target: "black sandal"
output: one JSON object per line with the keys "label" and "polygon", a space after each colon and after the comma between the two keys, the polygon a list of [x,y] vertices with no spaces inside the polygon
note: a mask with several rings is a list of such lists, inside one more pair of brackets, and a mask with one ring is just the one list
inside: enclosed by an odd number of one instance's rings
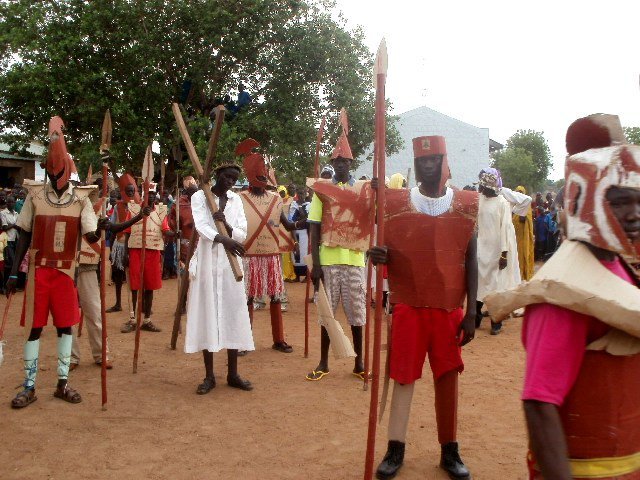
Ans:
{"label": "black sandal", "polygon": [[57,387],[54,393],[54,397],[58,398],[70,403],[76,404],[82,401],[81,395],[67,384],[62,387]]}
{"label": "black sandal", "polygon": [[23,408],[29,405],[37,400],[37,396],[35,394],[35,388],[26,388],[18,393],[15,398],[11,402],[11,407],[15,409]]}
{"label": "black sandal", "polygon": [[238,375],[231,377],[227,375],[227,382],[230,387],[237,388],[246,391],[252,391],[253,387],[250,381],[243,379]]}
{"label": "black sandal", "polygon": [[198,386],[196,392],[197,394],[202,395],[209,393],[216,385],[215,377],[205,377],[203,381],[204,382],[199,385]]}

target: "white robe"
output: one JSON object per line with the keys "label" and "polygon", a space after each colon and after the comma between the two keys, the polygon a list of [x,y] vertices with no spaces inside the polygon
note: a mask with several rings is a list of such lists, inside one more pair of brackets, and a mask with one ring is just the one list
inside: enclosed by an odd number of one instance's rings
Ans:
{"label": "white robe", "polygon": [[[479,201],[477,248],[478,268],[478,284],[477,299],[482,302],[484,297],[493,292],[513,288],[521,282],[515,231],[512,221],[511,204],[501,196],[489,198],[480,193]],[[507,251],[507,268],[499,270],[499,260],[503,251]]]}
{"label": "white robe", "polygon": [[[198,191],[191,197],[191,205],[195,227],[200,237],[189,266],[190,282],[187,306],[187,317],[185,343],[185,353],[194,353],[204,350],[216,352],[222,349],[255,350],[247,306],[244,281],[236,281],[222,244],[212,241],[218,233],[203,191]],[[227,221],[233,229],[232,238],[239,242],[244,242],[247,235],[247,222],[241,198],[230,190],[224,212]],[[220,205],[217,197],[216,204]]]}

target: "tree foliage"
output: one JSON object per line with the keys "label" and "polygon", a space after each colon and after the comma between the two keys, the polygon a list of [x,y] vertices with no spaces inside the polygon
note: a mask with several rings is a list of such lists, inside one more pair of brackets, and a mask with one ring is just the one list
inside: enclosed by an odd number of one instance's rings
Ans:
{"label": "tree foliage", "polygon": [[629,143],[637,145],[640,145],[640,127],[623,127],[623,130],[626,138]]}
{"label": "tree foliage", "polygon": [[[49,116],[58,114],[65,120],[67,141],[82,174],[91,162],[98,169],[97,151],[104,111],[109,107],[114,125],[112,153],[119,166],[138,174],[146,145],[155,139],[160,145],[161,157],[168,160],[167,181],[176,169],[189,170],[186,155],[181,163],[176,145],[180,143],[170,107],[172,101],[182,101],[190,113],[190,125],[200,154],[204,156],[210,126],[209,113],[213,99],[235,92],[239,81],[244,82],[254,101],[225,125],[218,152],[219,159],[231,160],[235,143],[249,136],[259,141],[283,179],[300,181],[311,172],[317,127],[323,114],[329,118],[324,148],[327,152],[338,136],[338,110],[344,106],[349,113],[351,147],[357,157],[373,139],[374,92],[371,80],[373,56],[363,43],[362,30],[348,31],[343,22],[332,18],[332,0],[45,0],[38,2],[19,0],[0,3],[0,130],[5,131],[4,139],[15,145],[44,139]],[[388,153],[398,150],[401,142],[393,121],[389,121]]]}
{"label": "tree foliage", "polygon": [[[506,148],[493,154],[493,165],[501,171],[503,178],[510,176],[514,179],[521,179],[520,183],[530,190],[540,189],[546,180],[552,165],[550,149],[543,133],[532,130],[519,130],[507,140]],[[530,156],[530,162],[526,159],[525,152]],[[505,175],[505,168],[509,173]],[[522,172],[517,171],[522,168]]]}
{"label": "tree foliage", "polygon": [[529,193],[536,180],[536,167],[531,154],[522,148],[518,147],[508,147],[504,149],[494,153],[492,166],[500,171],[504,185],[512,189],[520,185],[524,186]]}

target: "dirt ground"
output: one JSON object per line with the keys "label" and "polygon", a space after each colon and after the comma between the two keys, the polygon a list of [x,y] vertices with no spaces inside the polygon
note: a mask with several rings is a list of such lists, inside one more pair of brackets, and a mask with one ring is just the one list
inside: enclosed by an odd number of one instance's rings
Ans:
{"label": "dirt ground", "polygon": [[[362,384],[351,373],[353,366],[350,360],[331,361],[331,374],[318,382],[305,381],[304,375],[316,366],[319,354],[319,332],[311,306],[310,358],[304,359],[304,284],[286,284],[291,302],[284,316],[287,339],[295,351],[286,355],[272,350],[268,311],[256,311],[254,326],[256,351],[239,360],[240,373],[255,384],[252,393],[227,387],[225,352],[214,355],[218,386],[206,396],[195,395],[195,388],[204,376],[201,356],[183,354],[183,336],[175,352],[168,349],[178,282],[169,279],[155,297],[153,321],[164,330],[160,333],[142,332],[139,371],[132,375],[133,334],[118,333],[127,313],[109,314],[110,341],[115,367],[108,375],[109,398],[106,412],[100,409],[100,369],[92,363],[86,334],[81,339],[82,365],[70,375],[70,384],[81,392],[84,401],[78,405],[67,404],[52,396],[56,380],[55,335],[53,327],[43,333],[38,380],[38,401],[23,410],[13,411],[8,405],[22,379],[22,349],[24,334],[17,322],[23,294],[14,299],[6,332],[5,361],[0,368],[0,478],[7,479],[302,479],[358,479],[363,475],[370,392],[363,391]],[[520,338],[520,320],[506,322],[503,335],[489,337],[486,322],[463,354],[466,366],[461,379],[458,435],[462,456],[476,480],[525,479],[526,433],[519,399],[524,361]],[[439,448],[436,437],[432,382],[428,365],[414,395],[405,462],[398,479],[444,479],[448,477],[438,468]],[[377,432],[376,466],[386,451],[387,412]],[[113,302],[113,287],[108,287],[108,306]],[[5,298],[0,299],[0,312],[4,310]]]}

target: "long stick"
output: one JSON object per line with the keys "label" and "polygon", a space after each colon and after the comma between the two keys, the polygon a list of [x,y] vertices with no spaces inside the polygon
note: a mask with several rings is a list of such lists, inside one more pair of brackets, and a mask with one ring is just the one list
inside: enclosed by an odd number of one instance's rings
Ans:
{"label": "long stick", "polygon": [[176,309],[174,313],[174,322],[172,330],[171,345],[172,350],[176,350],[177,338],[180,330],[182,310],[187,295],[190,282],[188,279],[188,267],[194,251],[194,247],[197,240],[197,232],[194,228],[191,236],[187,258],[187,262],[186,263],[187,267],[184,272],[179,274],[180,279],[183,275],[185,276],[181,280]]}
{"label": "long stick", "polygon": [[[102,409],[106,411],[107,397],[107,344],[108,340],[107,329],[106,300],[106,267],[107,263],[106,252],[106,235],[103,229],[101,233],[100,258],[100,295],[101,311],[102,333],[101,371],[101,382],[102,404]],[[108,183],[107,181],[108,171],[108,166],[107,162],[103,162],[102,173],[103,178],[102,187],[103,190],[102,195],[103,202],[102,207],[102,216],[106,218],[106,210]]]}
{"label": "long stick", "polygon": [[[383,269],[379,267],[376,271],[376,305],[374,331],[374,335],[371,394],[364,479],[368,480],[372,478],[375,447],[379,386],[381,338],[381,328],[383,312]],[[376,87],[375,134],[374,148],[376,161],[378,166],[378,178],[385,179],[385,149],[386,145],[385,130],[385,89],[387,57],[386,52],[386,46],[384,38],[380,45],[376,59],[375,67]],[[377,220],[377,246],[384,246],[385,187],[383,182],[376,190]]]}
{"label": "long stick", "polygon": [[0,327],[0,365],[2,365],[4,357],[4,351],[3,353],[4,344],[3,340],[4,336],[4,331],[9,313],[10,306],[13,295],[14,294],[10,294],[7,299],[2,320]]}
{"label": "long stick", "polygon": [[[142,309],[144,285],[144,274],[146,246],[147,216],[143,214],[142,225],[141,253],[140,258],[141,263],[140,268],[140,284],[137,293],[136,326],[135,341],[133,363],[133,374],[137,373],[137,367],[139,352],[139,346],[142,317]],[[144,197],[141,209],[148,207],[148,198],[150,183],[149,169],[151,161],[151,147],[149,146],[145,155],[145,160],[142,171],[143,175],[143,181]]]}
{"label": "long stick", "polygon": [[[309,300],[311,281],[310,269],[307,265],[307,274],[305,278],[306,285],[305,302],[305,328],[304,357],[308,359],[309,353]],[[314,178],[319,179],[319,162],[321,143],[326,122],[326,118],[323,115],[317,136],[314,163]],[[309,256],[311,253],[311,242],[309,237],[308,240],[308,251],[306,252]],[[302,257],[303,253],[301,251],[300,256]]]}
{"label": "long stick", "polygon": [[[371,334],[371,311],[372,289],[372,279],[373,265],[369,259],[367,266],[366,291],[365,338],[364,369],[366,373],[363,383],[363,390],[367,392],[370,379],[370,366]],[[376,223],[376,217],[374,216],[371,221],[370,232],[370,237],[369,250],[373,247],[375,241]],[[377,162],[373,161],[373,178],[378,178],[378,169]]]}

